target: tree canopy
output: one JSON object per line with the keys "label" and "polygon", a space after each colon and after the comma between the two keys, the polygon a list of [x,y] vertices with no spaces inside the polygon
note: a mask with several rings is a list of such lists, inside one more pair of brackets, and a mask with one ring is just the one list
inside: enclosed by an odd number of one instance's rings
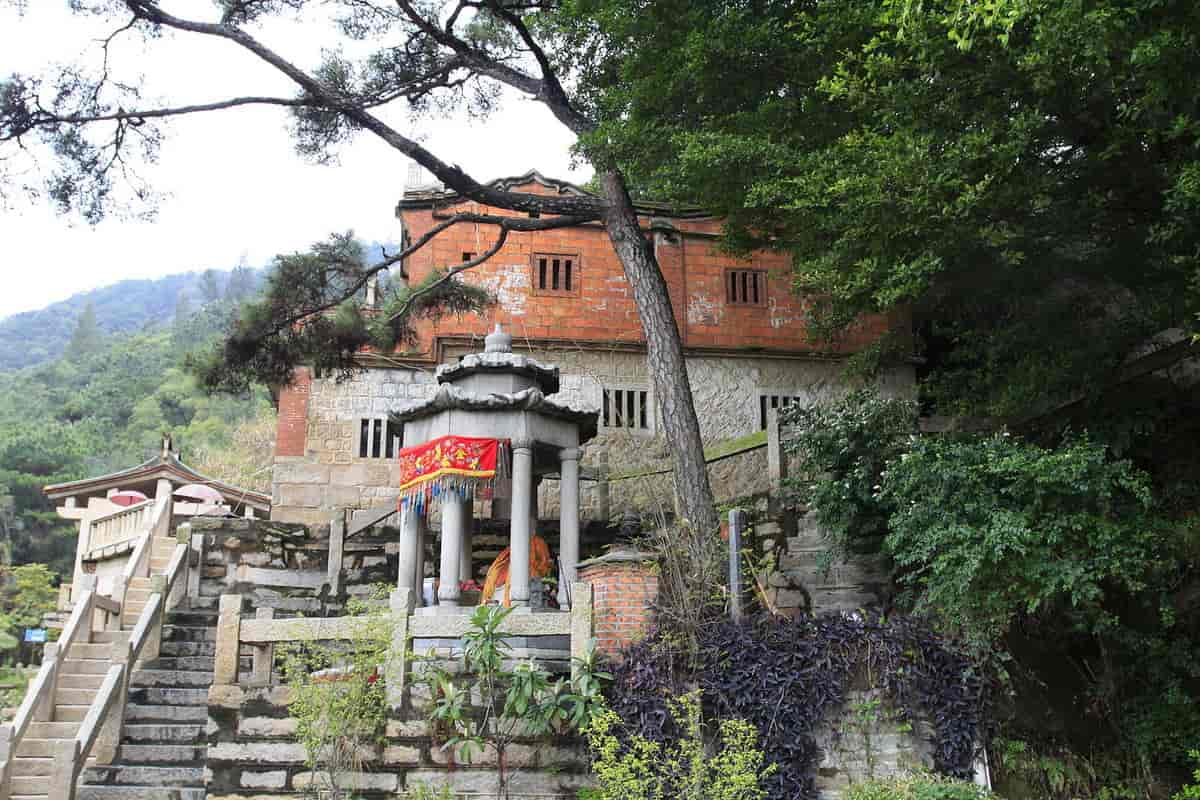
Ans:
{"label": "tree canopy", "polygon": [[[250,106],[275,107],[289,112],[299,154],[322,162],[359,132],[372,135],[421,166],[448,187],[492,211],[454,214],[432,232],[465,222],[490,226],[497,234],[491,248],[469,263],[450,267],[426,287],[403,287],[427,302],[434,294],[463,288],[453,275],[492,256],[510,234],[601,221],[626,272],[645,332],[649,370],[675,464],[675,488],[680,513],[703,530],[715,530],[717,521],[680,337],[664,278],[643,233],[621,169],[615,161],[593,157],[600,193],[582,196],[528,194],[481,182],[384,119],[389,106],[417,115],[454,107],[485,115],[506,87],[541,103],[575,136],[597,129],[601,109],[590,100],[572,43],[556,20],[562,9],[553,0],[447,0],[440,2],[217,0],[201,10],[192,4],[185,17],[152,0],[116,0],[95,4],[71,3],[75,15],[95,15],[112,27],[90,58],[44,75],[12,75],[0,83],[0,141],[11,157],[0,161],[0,185],[42,195],[91,221],[100,220],[115,201],[146,202],[154,188],[138,183],[135,165],[158,154],[165,120]],[[219,386],[238,373],[275,380],[290,375],[300,355],[340,362],[353,324],[329,320],[326,312],[355,297],[370,279],[427,244],[425,237],[368,266],[333,243],[288,263],[305,277],[292,285],[274,284],[263,303],[249,311],[221,355],[223,365],[210,361],[203,373]],[[271,96],[243,95],[198,102],[186,97],[158,104],[143,97],[135,76],[114,74],[106,55],[111,48],[130,45],[163,46],[167,34],[227,42],[254,57],[267,73],[286,78],[293,91]],[[329,44],[319,62],[305,68],[267,41],[271,22],[286,16],[301,16],[327,26]],[[403,335],[403,316],[422,307],[399,297],[389,318]],[[39,147],[54,164],[53,170],[32,170],[25,156]],[[296,347],[296,331],[312,325],[315,334]],[[326,341],[325,355],[318,357],[313,346]]]}
{"label": "tree canopy", "polygon": [[698,3],[580,0],[572,27],[601,123],[582,140],[585,151],[618,161],[636,183],[659,196],[697,202],[727,216],[729,244],[736,248],[777,247],[793,254],[795,286],[825,296],[826,327],[834,330],[858,313],[910,307],[916,316],[921,354],[931,359],[926,399],[941,411],[1021,418],[1107,386],[1119,365],[1154,333],[1194,325],[1200,305],[1200,88],[1188,77],[1200,69],[1200,11],[1194,3],[1145,0],[1083,3],[1022,0],[969,4],[958,0]]}

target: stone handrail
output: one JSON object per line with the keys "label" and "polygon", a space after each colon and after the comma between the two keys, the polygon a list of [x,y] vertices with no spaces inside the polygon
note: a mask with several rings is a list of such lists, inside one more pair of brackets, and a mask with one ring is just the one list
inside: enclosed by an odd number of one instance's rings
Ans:
{"label": "stone handrail", "polygon": [[[273,619],[271,609],[260,609],[257,619],[241,619],[242,596],[229,593],[220,597],[213,686],[238,684],[239,657],[242,643],[255,647],[251,679],[255,682],[269,682],[274,645],[281,642],[344,640],[379,634],[379,629],[350,617]],[[463,614],[414,615],[409,612],[410,588],[401,588],[392,593],[390,607],[394,622],[389,633],[391,640],[388,668],[389,694],[397,697],[402,693],[407,674],[408,642],[410,637],[439,638],[459,638],[470,629],[469,615]],[[573,583],[572,589],[573,604],[569,612],[513,613],[506,617],[497,630],[511,636],[569,635],[573,665],[584,657],[593,635],[592,585],[588,583]]]}
{"label": "stone handrail", "polygon": [[155,508],[155,500],[150,499],[109,513],[92,520],[89,526],[88,545],[89,549],[98,549],[132,539],[142,532],[148,519]]}
{"label": "stone handrail", "polygon": [[120,577],[115,580],[112,590],[112,598],[124,607],[126,603],[126,594],[133,577],[147,577],[149,573],[149,562],[153,539],[157,536],[162,537],[169,535],[172,509],[172,500],[168,495],[149,502],[154,503],[151,515],[146,518],[135,548],[129,558]]}
{"label": "stone handrail", "polygon": [[74,800],[76,783],[90,752],[102,734],[102,726],[106,726],[106,719],[115,705],[122,702],[127,689],[127,674],[131,665],[127,663],[117,663],[110,667],[94,700],[83,720],[79,730],[74,738],[59,742],[55,752],[49,790],[49,800]]}
{"label": "stone handrail", "polygon": [[71,645],[82,635],[90,642],[97,594],[93,589],[84,590],[76,604],[57,642],[46,643],[41,667],[29,686],[25,696],[11,723],[0,727],[0,800],[9,800],[11,780],[11,765],[16,752],[32,721],[48,721],[52,719],[60,665],[69,656]]}
{"label": "stone handrail", "polygon": [[99,763],[106,764],[115,760],[123,729],[133,667],[139,660],[147,661],[158,657],[161,645],[162,626],[169,599],[177,587],[186,585],[190,544],[181,542],[176,545],[164,575],[155,577],[152,592],[126,642],[113,642],[112,663],[75,739],[60,744],[55,756],[49,797],[53,800],[73,800],[76,780],[93,750]]}

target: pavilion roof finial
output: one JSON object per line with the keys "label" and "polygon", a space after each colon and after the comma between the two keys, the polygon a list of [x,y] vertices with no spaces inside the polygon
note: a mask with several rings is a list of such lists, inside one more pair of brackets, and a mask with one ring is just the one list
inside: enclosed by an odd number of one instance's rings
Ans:
{"label": "pavilion roof finial", "polygon": [[512,336],[502,330],[500,323],[497,322],[493,332],[485,337],[485,347],[484,352],[491,353],[507,353],[511,352]]}

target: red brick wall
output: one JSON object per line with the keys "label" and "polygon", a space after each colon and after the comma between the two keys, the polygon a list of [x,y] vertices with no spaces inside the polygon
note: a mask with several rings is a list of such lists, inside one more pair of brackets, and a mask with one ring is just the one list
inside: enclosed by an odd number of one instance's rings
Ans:
{"label": "red brick wall", "polygon": [[[487,286],[501,301],[485,319],[474,317],[451,318],[419,327],[420,353],[432,357],[435,336],[484,336],[497,321],[509,328],[516,338],[572,340],[582,342],[644,342],[638,314],[622,268],[603,228],[598,224],[560,230],[511,234],[503,248],[489,261],[464,274],[464,279]],[[687,347],[728,349],[755,348],[793,353],[843,353],[857,351],[887,329],[888,321],[884,316],[865,318],[836,343],[809,340],[804,322],[808,303],[791,292],[790,262],[786,255],[764,251],[742,261],[720,252],[716,235],[721,230],[719,220],[671,220],[681,234],[670,238],[655,233],[656,252],[670,291],[673,308]],[[413,283],[424,279],[432,269],[461,263],[464,253],[481,254],[495,241],[495,228],[485,225],[459,224],[441,234],[406,262]],[[574,296],[545,296],[532,292],[532,254],[539,252],[576,254],[581,272],[581,292]],[[730,268],[751,268],[768,271],[767,302],[760,306],[739,306],[726,303],[724,276]],[[436,211],[418,208],[402,212],[410,237],[418,238],[449,213],[466,211],[515,216],[512,212],[466,202]],[[551,191],[536,183],[514,188],[534,193]]]}
{"label": "red brick wall", "polygon": [[578,579],[593,586],[594,632],[598,652],[612,656],[642,638],[648,630],[653,618],[651,607],[657,598],[658,588],[658,576],[653,565],[643,562],[607,562],[581,567]]}
{"label": "red brick wall", "polygon": [[312,379],[311,374],[307,368],[298,368],[294,374],[292,384],[281,388],[279,396],[279,406],[277,423],[276,456],[305,456],[307,440],[307,412]]}

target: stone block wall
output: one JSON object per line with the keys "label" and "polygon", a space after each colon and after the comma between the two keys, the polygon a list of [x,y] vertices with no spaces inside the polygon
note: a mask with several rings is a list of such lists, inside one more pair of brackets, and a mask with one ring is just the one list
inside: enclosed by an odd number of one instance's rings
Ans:
{"label": "stone block wall", "polygon": [[[296,737],[296,726],[287,713],[288,690],[281,686],[223,686],[210,689],[207,764],[210,776],[207,789],[209,799],[247,800],[279,796],[299,796],[327,784],[328,777],[305,766],[306,751]],[[456,792],[493,797],[500,780],[495,750],[476,754],[469,764],[454,763],[418,707],[407,701],[404,707],[390,713],[384,733],[384,742],[363,752],[363,770],[346,774],[342,785],[364,798],[393,798],[421,783],[436,787],[447,784]],[[587,753],[575,740],[524,739],[512,745],[506,752],[512,800],[573,800],[578,788],[587,784]]]}
{"label": "stone block wall", "polygon": [[[395,459],[358,456],[362,419],[384,419],[395,405],[427,397],[437,388],[431,370],[415,368],[373,369],[341,383],[331,377],[300,381],[282,391],[278,449],[273,478],[273,520],[327,524],[336,507],[369,508],[396,502],[398,479]],[[802,402],[815,402],[836,396],[848,388],[840,361],[793,358],[695,356],[686,361],[704,439],[710,442],[727,441],[761,429],[760,395],[797,398]],[[605,389],[647,391],[647,429],[601,427],[598,436],[586,445],[582,466],[625,472],[670,458],[643,354],[633,351],[534,346],[523,348],[537,359],[560,367],[562,388],[557,397],[578,406],[601,409]],[[711,464],[710,475],[719,501],[766,490],[765,454],[751,453]],[[614,482],[609,486],[608,508],[652,509],[658,506],[672,507],[670,474]],[[914,392],[913,368],[905,366],[886,370],[878,383],[885,394],[909,396]],[[584,481],[580,501],[585,517],[595,518],[604,505],[596,483]],[[557,515],[557,483],[544,481],[538,505],[545,516]],[[303,406],[308,422],[299,443],[294,414]],[[482,347],[478,346],[449,348],[445,356],[450,361]]]}

